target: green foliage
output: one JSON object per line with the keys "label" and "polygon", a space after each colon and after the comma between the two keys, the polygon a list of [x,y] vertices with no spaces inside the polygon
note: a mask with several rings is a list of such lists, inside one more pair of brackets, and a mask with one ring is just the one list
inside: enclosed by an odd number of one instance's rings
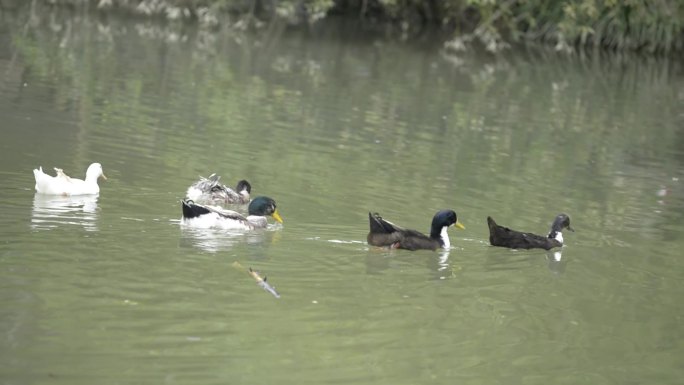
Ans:
{"label": "green foliage", "polygon": [[684,9],[678,1],[666,0],[634,0],[628,1],[604,0],[585,0],[573,2],[566,2],[563,6],[563,17],[559,22],[559,31],[566,40],[582,45],[601,46],[613,49],[643,49],[650,52],[678,50],[682,48],[682,17],[684,17]]}
{"label": "green foliage", "polygon": [[612,50],[642,50],[650,52],[668,52],[681,50],[684,42],[684,8],[679,0],[631,0],[627,1],[607,0],[571,0],[552,2],[541,0],[525,0],[496,2],[491,0],[469,0],[468,4],[476,8],[482,19],[476,29],[464,37],[478,39],[492,50],[496,50],[498,41],[520,42],[525,41],[538,41],[551,43],[559,50],[572,50],[573,47],[604,48]]}
{"label": "green foliage", "polygon": [[[49,4],[76,5],[103,10],[122,10],[145,16],[157,15],[171,20],[193,19],[210,26],[226,23],[238,27],[264,27],[266,21],[280,19],[292,25],[310,24],[325,18],[334,10],[343,10],[350,15],[396,26],[401,36],[408,37],[422,32],[429,26],[452,32],[454,39],[449,46],[465,47],[472,42],[480,42],[488,51],[499,51],[512,43],[537,42],[552,44],[559,50],[570,51],[577,47],[617,50],[631,50],[662,53],[681,51],[684,46],[684,6],[680,0],[569,0],[557,1],[535,0],[433,0],[429,1],[409,0],[152,0],[44,0]],[[224,13],[237,16],[231,19],[223,18]]]}

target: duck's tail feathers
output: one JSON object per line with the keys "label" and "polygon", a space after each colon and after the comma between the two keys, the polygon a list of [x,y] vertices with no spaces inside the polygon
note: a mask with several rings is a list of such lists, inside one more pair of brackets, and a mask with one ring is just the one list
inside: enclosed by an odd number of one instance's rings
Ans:
{"label": "duck's tail feathers", "polygon": [[497,225],[493,218],[490,216],[488,216],[487,219],[488,226],[490,230],[490,231],[496,227]]}
{"label": "duck's tail feathers", "polygon": [[182,212],[183,218],[195,218],[205,214],[209,214],[210,210],[203,206],[196,204],[190,199],[181,200],[182,206]]}
{"label": "duck's tail feathers", "polygon": [[44,192],[45,187],[49,181],[53,178],[43,172],[42,167],[41,165],[38,169],[33,170],[35,182],[35,190],[38,192]]}
{"label": "duck's tail feathers", "polygon": [[369,216],[370,232],[377,234],[387,234],[392,233],[396,231],[395,227],[390,223],[386,221],[377,213],[370,213],[369,211]]}

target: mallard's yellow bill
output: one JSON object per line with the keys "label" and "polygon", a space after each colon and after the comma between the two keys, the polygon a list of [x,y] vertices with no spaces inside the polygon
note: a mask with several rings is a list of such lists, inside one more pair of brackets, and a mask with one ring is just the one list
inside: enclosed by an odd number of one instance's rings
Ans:
{"label": "mallard's yellow bill", "polygon": [[280,215],[277,210],[275,210],[272,215],[272,216],[277,222],[282,223],[283,223],[283,221]]}
{"label": "mallard's yellow bill", "polygon": [[455,226],[461,229],[465,229],[465,226],[461,223],[457,221],[454,225]]}

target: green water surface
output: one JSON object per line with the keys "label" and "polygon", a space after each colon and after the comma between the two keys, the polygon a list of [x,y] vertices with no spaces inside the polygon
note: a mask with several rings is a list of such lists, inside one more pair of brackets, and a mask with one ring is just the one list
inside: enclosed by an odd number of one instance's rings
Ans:
{"label": "green water surface", "polygon": [[[684,261],[684,77],[680,63],[662,59],[589,55],[564,56],[549,52],[515,50],[496,57],[469,52],[448,55],[432,45],[349,38],[315,26],[309,33],[265,32],[256,35],[76,14],[64,18],[47,9],[2,14],[0,36],[0,384],[678,384],[684,376]],[[181,228],[179,200],[197,176],[215,172],[230,186],[243,177],[251,182],[254,195],[269,195],[276,200],[285,225],[247,234]],[[440,252],[373,249],[365,245],[369,211],[377,211],[392,222],[427,232],[432,215],[440,208],[454,208],[467,230],[450,230],[453,249]],[[516,251],[488,246],[487,214],[509,227],[544,234],[557,213],[569,213],[575,233],[566,232],[563,252]],[[52,199],[34,194],[32,169],[58,167],[80,179],[90,162],[101,162],[107,178],[98,197]],[[276,300],[234,263],[260,270],[282,295]]]}

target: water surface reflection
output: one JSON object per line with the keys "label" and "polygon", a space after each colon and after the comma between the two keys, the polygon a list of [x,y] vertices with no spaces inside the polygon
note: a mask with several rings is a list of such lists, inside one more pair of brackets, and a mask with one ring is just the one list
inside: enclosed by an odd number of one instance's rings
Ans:
{"label": "water surface reflection", "polygon": [[562,249],[558,249],[560,250],[554,250],[546,252],[546,259],[548,263],[548,268],[552,273],[560,274],[564,273],[569,259],[562,257]]}
{"label": "water surface reflection", "polygon": [[181,225],[181,235],[179,241],[179,246],[199,249],[206,252],[213,253],[228,251],[241,244],[252,245],[269,244],[277,242],[280,238],[280,234],[277,230],[282,227],[275,225],[269,225],[269,228],[265,230],[260,229],[251,231],[208,229],[199,229]]}
{"label": "water surface reflection", "polygon": [[[683,103],[681,61],[671,65],[632,58],[614,61],[595,57],[562,57],[529,51],[496,57],[464,53],[459,67],[443,60],[437,53],[396,44],[331,38],[324,34],[247,36],[238,40],[225,30],[208,39],[190,27],[180,40],[163,38],[173,25],[160,26],[160,34],[145,34],[134,21],[82,16],[65,20],[37,15],[13,18],[4,14],[0,62],[8,77],[0,87],[0,110],[4,125],[0,156],[1,193],[0,310],[0,370],[6,383],[61,382],[89,385],[95,377],[138,383],[179,382],[203,384],[293,382],[304,385],[331,381],[360,384],[432,383],[505,383],[511,377],[527,384],[547,384],[561,377],[569,383],[676,383],[682,378],[680,333],[682,316],[681,251],[684,246]],[[286,227],[242,234],[180,228],[178,202],[194,178],[214,171],[246,178],[285,209]],[[469,228],[455,235],[449,252],[382,250],[367,247],[368,210],[379,210],[396,221],[426,230],[429,214],[447,206],[456,209]],[[30,166],[47,162],[73,167],[90,159],[110,165],[115,175],[98,197],[33,197]],[[566,210],[583,230],[568,238],[562,251],[516,251],[489,246],[485,216],[493,214],[514,228],[545,229],[550,215]],[[264,292],[249,275],[232,267],[234,261],[268,275],[283,290],[280,302]]]}
{"label": "water surface reflection", "polygon": [[55,228],[61,225],[74,225],[81,226],[88,231],[97,231],[98,209],[98,201],[99,195],[65,196],[46,195],[37,193],[34,196],[31,223],[31,228],[37,230],[47,230]]}
{"label": "water surface reflection", "polygon": [[452,248],[434,252],[430,251],[422,251],[414,252],[403,250],[381,248],[369,247],[366,259],[366,273],[372,275],[385,273],[392,270],[400,271],[410,266],[417,265],[421,265],[424,272],[428,273],[430,280],[440,280],[452,278],[456,272],[461,269],[456,262],[450,260],[450,256],[453,251],[455,256],[459,251]]}

